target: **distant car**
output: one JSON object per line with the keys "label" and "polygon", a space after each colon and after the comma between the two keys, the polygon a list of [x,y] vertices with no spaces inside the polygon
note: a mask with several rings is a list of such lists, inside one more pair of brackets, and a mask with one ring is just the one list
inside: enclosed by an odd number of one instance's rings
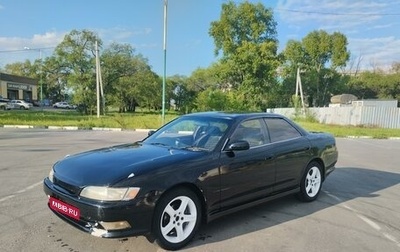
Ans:
{"label": "distant car", "polygon": [[0,97],[0,109],[2,110],[6,110],[7,108],[7,104],[11,101],[8,99]]}
{"label": "distant car", "polygon": [[58,102],[54,104],[53,107],[55,108],[70,109],[74,109],[77,107],[74,105],[70,104],[67,102]]}
{"label": "distant car", "polygon": [[32,103],[34,107],[40,107],[40,101],[36,100],[33,100]]}
{"label": "distant car", "polygon": [[6,109],[8,110],[13,109],[23,109],[28,110],[33,107],[33,104],[31,103],[29,103],[23,100],[12,100],[6,105]]}
{"label": "distant car", "polygon": [[335,168],[338,157],[335,139],[331,134],[308,132],[284,116],[266,113],[237,114],[214,112],[183,115],[155,131],[151,131],[148,137],[142,141],[104,148],[67,156],[53,165],[48,177],[44,179],[44,191],[48,198],[48,206],[59,217],[74,226],[97,237],[111,238],[141,235],[145,235],[156,240],[161,247],[167,250],[175,250],[183,247],[191,240],[202,222],[208,222],[226,214],[291,194],[297,194],[301,200],[308,202],[315,200],[319,195],[323,182]]}
{"label": "distant car", "polygon": [[41,103],[42,106],[51,106],[51,104],[50,100],[46,99],[44,99]]}

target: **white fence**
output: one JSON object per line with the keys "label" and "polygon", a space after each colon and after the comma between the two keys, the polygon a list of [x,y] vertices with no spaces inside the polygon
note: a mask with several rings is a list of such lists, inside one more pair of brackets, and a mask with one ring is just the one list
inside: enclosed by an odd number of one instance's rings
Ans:
{"label": "white fence", "polygon": [[[400,128],[400,108],[390,107],[355,107],[334,107],[312,108],[307,108],[308,112],[314,115],[317,120],[321,123],[328,124],[345,125],[378,127],[383,128]],[[275,108],[273,109],[267,109],[267,112],[282,114],[290,118],[294,117],[295,113],[295,108]]]}

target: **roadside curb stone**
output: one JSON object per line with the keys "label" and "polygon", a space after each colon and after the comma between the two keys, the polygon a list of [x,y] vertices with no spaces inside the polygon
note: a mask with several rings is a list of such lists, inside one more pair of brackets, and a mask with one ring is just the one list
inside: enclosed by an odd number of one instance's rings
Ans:
{"label": "roadside curb stone", "polygon": [[68,130],[72,131],[73,130],[83,130],[104,131],[128,131],[147,132],[153,129],[131,129],[113,128],[103,127],[105,128],[99,127],[95,127],[89,128],[74,126],[43,126],[23,125],[0,125],[0,128],[6,128],[27,129],[38,129],[59,130]]}

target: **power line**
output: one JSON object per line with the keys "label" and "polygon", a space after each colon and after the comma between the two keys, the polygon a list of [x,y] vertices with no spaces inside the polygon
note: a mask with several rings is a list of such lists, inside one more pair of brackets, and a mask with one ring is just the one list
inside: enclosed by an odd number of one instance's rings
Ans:
{"label": "power line", "polygon": [[400,16],[400,13],[345,13],[329,12],[311,11],[306,11],[290,9],[285,9],[277,8],[274,10],[281,11],[292,12],[299,13],[310,14],[327,15],[346,16]]}

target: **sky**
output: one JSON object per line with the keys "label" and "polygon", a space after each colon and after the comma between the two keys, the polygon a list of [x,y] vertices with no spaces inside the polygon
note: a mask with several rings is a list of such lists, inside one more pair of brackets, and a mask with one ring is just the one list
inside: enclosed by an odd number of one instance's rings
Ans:
{"label": "sky", "polygon": [[[41,57],[45,58],[51,56],[54,48],[63,40],[64,36],[74,30],[91,30],[99,36],[105,47],[113,42],[132,45],[136,54],[140,54],[146,58],[153,71],[160,75],[164,72],[164,0],[95,0],[0,0],[0,69],[9,63],[22,62],[28,59],[32,61]],[[329,33],[342,32],[348,39],[348,48],[351,53],[349,68],[353,68],[357,65],[364,70],[371,70],[377,67],[386,70],[395,62],[400,62],[400,0],[262,0],[256,1],[248,0],[252,3],[261,3],[267,8],[272,8],[276,22],[280,52],[284,49],[288,40],[292,39],[300,41],[310,32],[322,29]],[[166,66],[166,76],[181,75],[190,76],[192,72],[199,68],[205,68],[217,61],[214,51],[214,40],[209,35],[210,22],[220,20],[221,6],[229,0],[167,0]],[[238,4],[244,1],[234,0]]]}

